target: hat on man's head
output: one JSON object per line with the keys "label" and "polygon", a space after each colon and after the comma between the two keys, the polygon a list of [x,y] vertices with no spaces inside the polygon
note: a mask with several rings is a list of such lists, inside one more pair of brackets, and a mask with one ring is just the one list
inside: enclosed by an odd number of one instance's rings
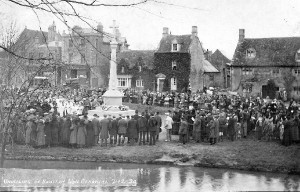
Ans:
{"label": "hat on man's head", "polygon": [[168,116],[171,114],[167,112],[167,113],[164,114]]}
{"label": "hat on man's head", "polygon": [[95,117],[100,117],[96,114],[92,115]]}

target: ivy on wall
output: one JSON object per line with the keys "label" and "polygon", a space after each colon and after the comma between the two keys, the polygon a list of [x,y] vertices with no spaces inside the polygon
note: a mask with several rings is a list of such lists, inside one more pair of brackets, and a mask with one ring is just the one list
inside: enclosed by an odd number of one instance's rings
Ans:
{"label": "ivy on wall", "polygon": [[[162,74],[166,75],[166,79],[169,83],[167,92],[168,91],[170,90],[170,79],[174,77],[175,78],[177,79],[177,90],[180,91],[183,89],[186,90],[188,89],[188,85],[190,72],[190,55],[187,53],[155,53],[154,58],[154,68],[153,70],[154,74],[162,73]],[[177,65],[177,69],[176,70],[172,70],[172,61],[176,61]]]}

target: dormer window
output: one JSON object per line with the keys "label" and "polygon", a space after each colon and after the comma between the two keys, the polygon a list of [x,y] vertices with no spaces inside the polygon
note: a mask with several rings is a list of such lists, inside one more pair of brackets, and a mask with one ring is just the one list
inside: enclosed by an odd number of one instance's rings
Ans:
{"label": "dormer window", "polygon": [[251,48],[250,48],[246,50],[246,58],[252,59],[250,58],[255,58],[256,54],[256,53],[255,49]]}
{"label": "dormer window", "polygon": [[296,62],[300,62],[300,48],[296,53],[295,58]]}
{"label": "dormer window", "polygon": [[124,73],[125,71],[124,67],[121,68],[121,73]]}
{"label": "dormer window", "polygon": [[178,44],[172,44],[172,51],[178,51]]}
{"label": "dormer window", "polygon": [[171,51],[174,52],[180,51],[180,45],[176,39],[173,40],[171,46],[172,44]]}
{"label": "dormer window", "polygon": [[177,70],[177,62],[176,61],[172,61],[172,70]]}

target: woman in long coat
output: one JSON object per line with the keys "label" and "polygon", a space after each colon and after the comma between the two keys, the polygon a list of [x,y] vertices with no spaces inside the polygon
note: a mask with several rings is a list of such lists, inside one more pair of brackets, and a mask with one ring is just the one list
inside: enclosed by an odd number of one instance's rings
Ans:
{"label": "woman in long coat", "polygon": [[104,115],[104,120],[103,118],[100,122],[100,133],[101,145],[102,145],[104,141],[105,145],[106,146],[107,146],[108,132],[108,131],[111,127],[111,124],[109,118],[108,120],[106,115]]}
{"label": "woman in long coat", "polygon": [[198,144],[201,140],[201,123],[204,123],[202,122],[201,122],[201,118],[199,114],[197,114],[196,118],[193,125],[193,137],[194,139]]}
{"label": "woman in long coat", "polygon": [[72,148],[76,147],[77,143],[77,134],[78,130],[79,118],[75,117],[74,117],[72,121],[72,123],[70,129],[70,138],[69,142],[72,147]]}
{"label": "woman in long coat", "polygon": [[32,134],[35,124],[34,126],[35,117],[32,115],[31,114],[28,118],[28,120],[26,124],[26,131],[25,138],[25,142],[27,146],[32,144]]}
{"label": "woman in long coat", "polygon": [[292,120],[291,121],[290,117],[288,117],[288,120],[284,122],[284,128],[283,137],[282,144],[286,146],[288,146],[292,144],[292,136],[291,132]]}
{"label": "woman in long coat", "polygon": [[256,132],[256,136],[258,140],[262,140],[261,139],[263,135],[263,128],[265,123],[264,122],[263,117],[258,117],[258,119],[256,123],[256,129],[255,127]]}
{"label": "woman in long coat", "polygon": [[78,127],[77,136],[77,145],[79,148],[83,148],[86,144],[86,134],[87,136],[86,127],[85,120],[83,119],[81,119]]}
{"label": "woman in long coat", "polygon": [[50,143],[54,145],[54,146],[58,145],[58,141],[59,133],[58,135],[59,129],[59,120],[56,115],[53,115],[51,125],[51,129],[52,143]]}
{"label": "woman in long coat", "polygon": [[94,131],[93,125],[91,121],[88,121],[87,125],[86,123],[86,128],[87,134],[86,143],[87,147],[91,147],[95,144]]}
{"label": "woman in long coat", "polygon": [[139,138],[138,137],[138,127],[137,120],[135,120],[133,116],[132,116],[130,120],[128,122],[128,127],[127,131],[128,139],[129,141],[134,143],[135,139]]}
{"label": "woman in long coat", "polygon": [[70,136],[71,132],[70,128],[71,128],[72,123],[69,115],[67,115],[67,117],[63,120],[63,124],[61,132],[61,141],[62,145],[67,146],[69,145]]}
{"label": "woman in long coat", "polygon": [[44,128],[45,124],[44,126],[44,121],[43,119],[39,119],[37,123],[37,146],[40,147],[44,147],[45,145],[45,135]]}
{"label": "woman in long coat", "polygon": [[211,119],[207,126],[210,130],[209,139],[210,139],[210,143],[211,145],[215,144],[216,136],[216,125],[214,119]]}
{"label": "woman in long coat", "polygon": [[44,131],[46,136],[45,137],[45,142],[46,146],[50,147],[52,139],[51,130],[51,119],[49,115],[45,117],[45,122]]}
{"label": "woman in long coat", "polygon": [[184,145],[187,141],[188,125],[188,123],[185,117],[182,117],[181,120],[179,131],[179,133],[182,139],[181,139]]}

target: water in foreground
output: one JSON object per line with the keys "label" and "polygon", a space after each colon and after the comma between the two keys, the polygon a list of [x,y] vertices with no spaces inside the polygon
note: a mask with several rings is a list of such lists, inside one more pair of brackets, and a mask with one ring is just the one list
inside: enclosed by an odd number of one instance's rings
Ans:
{"label": "water in foreground", "polygon": [[[1,177],[0,189],[22,189],[15,186],[27,186],[23,189],[29,189],[32,191],[173,191],[186,191],[190,192],[197,191],[256,191],[300,191],[300,176],[296,175],[241,171],[232,170],[192,167],[177,167],[154,165],[136,164],[103,163],[89,162],[48,161],[7,160],[5,163],[5,168],[0,171]],[[14,186],[13,188],[8,186]]]}

